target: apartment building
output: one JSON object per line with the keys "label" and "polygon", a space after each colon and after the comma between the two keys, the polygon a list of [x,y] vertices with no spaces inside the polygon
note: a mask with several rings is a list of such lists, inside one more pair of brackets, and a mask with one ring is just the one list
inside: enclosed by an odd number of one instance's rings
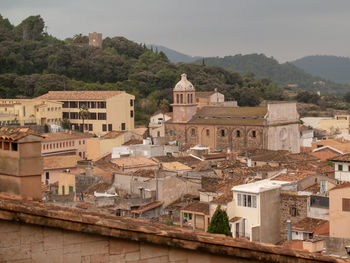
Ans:
{"label": "apartment building", "polygon": [[0,125],[38,125],[53,124],[60,125],[62,118],[62,103],[57,101],[49,101],[45,99],[0,99]]}
{"label": "apartment building", "polygon": [[[47,93],[37,98],[40,99],[44,99],[63,103],[62,108],[62,118],[70,121],[73,130],[88,131],[89,133],[93,133],[99,136],[105,134],[110,131],[119,131],[134,130],[134,101],[135,97],[123,91],[50,91]],[[84,106],[88,109],[89,115],[84,121],[79,115],[80,110]]]}

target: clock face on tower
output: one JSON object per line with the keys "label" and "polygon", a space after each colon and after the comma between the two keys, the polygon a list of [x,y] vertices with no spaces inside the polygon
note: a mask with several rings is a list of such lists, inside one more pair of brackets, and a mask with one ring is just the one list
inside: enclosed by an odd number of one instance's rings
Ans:
{"label": "clock face on tower", "polygon": [[283,128],[280,130],[279,137],[281,141],[285,141],[287,138],[288,134],[287,133],[287,129],[285,128]]}

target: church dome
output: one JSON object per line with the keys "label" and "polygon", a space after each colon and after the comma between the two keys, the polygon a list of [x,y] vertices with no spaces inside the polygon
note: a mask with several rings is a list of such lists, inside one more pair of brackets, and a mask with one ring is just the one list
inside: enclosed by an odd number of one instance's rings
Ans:
{"label": "church dome", "polygon": [[191,82],[187,80],[187,76],[184,72],[181,76],[181,80],[175,85],[174,91],[194,91],[194,87]]}

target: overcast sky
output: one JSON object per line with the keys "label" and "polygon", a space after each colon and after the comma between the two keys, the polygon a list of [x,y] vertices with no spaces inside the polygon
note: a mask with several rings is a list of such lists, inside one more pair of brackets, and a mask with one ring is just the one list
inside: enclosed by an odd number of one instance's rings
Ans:
{"label": "overcast sky", "polygon": [[112,36],[122,36],[140,43],[159,44],[186,54],[202,56],[220,56],[240,54],[261,53],[272,56],[281,62],[293,60],[307,55],[324,54],[350,57],[350,0],[344,0],[215,0],[130,0],[126,1],[112,0],[0,0],[0,14],[7,18],[16,25],[30,15],[40,14],[44,19],[49,33],[61,39],[80,33],[87,34],[94,31],[103,33],[103,37]]}

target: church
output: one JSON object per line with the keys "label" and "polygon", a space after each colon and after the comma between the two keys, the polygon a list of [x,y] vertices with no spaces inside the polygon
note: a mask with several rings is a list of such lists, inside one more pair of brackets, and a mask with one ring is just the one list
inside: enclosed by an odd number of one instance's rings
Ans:
{"label": "church", "polygon": [[299,115],[297,111],[295,102],[288,102],[268,103],[266,107],[243,107],[221,106],[214,105],[197,108],[195,88],[187,78],[186,74],[182,74],[181,79],[175,86],[173,90],[172,119],[165,123],[165,136],[167,141],[176,141],[181,145],[189,144],[194,145],[200,144],[204,146],[208,146],[211,150],[234,151],[240,151],[253,148],[273,150],[287,150],[293,153],[300,153],[299,128]]}

